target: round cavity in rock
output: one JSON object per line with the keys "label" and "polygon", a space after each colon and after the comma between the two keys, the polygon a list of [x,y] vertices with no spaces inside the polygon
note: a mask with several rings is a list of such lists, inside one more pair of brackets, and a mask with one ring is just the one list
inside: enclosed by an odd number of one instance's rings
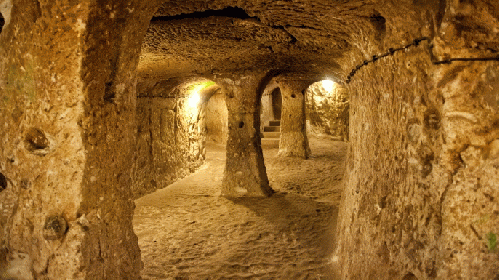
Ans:
{"label": "round cavity in rock", "polygon": [[63,237],[66,232],[67,228],[67,224],[65,220],[62,216],[51,216],[46,218],[45,223],[43,230],[43,235],[46,240],[57,240]]}
{"label": "round cavity in rock", "polygon": [[7,179],[1,172],[0,174],[0,192],[1,192],[7,188]]}
{"label": "round cavity in rock", "polygon": [[26,135],[25,142],[26,149],[29,151],[42,150],[48,148],[49,144],[49,141],[45,135],[42,131],[36,128],[31,128]]}
{"label": "round cavity in rock", "polygon": [[294,94],[291,95],[292,98],[296,98],[296,95]]}
{"label": "round cavity in rock", "polygon": [[240,122],[239,124],[239,128],[243,128],[244,126],[244,122]]}

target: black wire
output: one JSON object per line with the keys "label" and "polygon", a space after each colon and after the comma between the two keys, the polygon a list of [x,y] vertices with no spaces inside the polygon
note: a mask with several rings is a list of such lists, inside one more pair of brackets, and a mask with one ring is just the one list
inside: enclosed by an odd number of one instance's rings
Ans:
{"label": "black wire", "polygon": [[436,65],[449,64],[456,61],[468,62],[475,61],[499,61],[499,56],[492,57],[470,58],[451,58],[439,61],[434,56],[432,51],[432,43],[430,37],[422,37],[416,39],[411,43],[404,47],[396,48],[389,48],[387,52],[383,54],[379,55],[374,55],[371,60],[365,60],[362,64],[358,64],[349,74],[345,82],[348,84],[356,73],[358,71],[363,67],[380,59],[389,56],[393,56],[397,52],[408,49],[413,46],[419,46],[421,42],[426,41],[430,41],[430,57],[432,64]]}

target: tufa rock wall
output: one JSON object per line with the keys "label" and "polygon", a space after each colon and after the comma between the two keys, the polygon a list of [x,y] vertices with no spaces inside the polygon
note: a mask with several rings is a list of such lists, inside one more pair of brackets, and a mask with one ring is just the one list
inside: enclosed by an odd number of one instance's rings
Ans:
{"label": "tufa rock wall", "polygon": [[[441,36],[435,36],[431,45],[427,42],[402,50],[360,68],[347,88],[351,95],[349,156],[347,162],[347,180],[340,212],[337,258],[343,279],[497,279],[499,269],[499,255],[494,241],[499,233],[499,206],[497,199],[499,192],[499,149],[498,62],[474,61],[435,65],[432,61],[457,57],[485,57],[493,55],[494,50],[482,48],[497,39],[497,33],[487,31],[491,27],[482,20],[488,18],[493,23],[497,23],[497,17],[484,2],[451,2],[444,3],[444,9],[438,10],[439,20],[435,28]],[[396,39],[410,35],[396,33],[404,29],[402,23],[392,29],[391,39],[384,43],[396,45]],[[429,34],[427,27],[411,21],[412,12],[407,18],[405,30],[410,30],[407,25],[421,26],[422,34],[413,33],[414,37]],[[381,45],[372,44],[365,47],[364,51],[374,53]],[[474,33],[477,28],[485,32]]]}
{"label": "tufa rock wall", "polygon": [[330,92],[327,91],[320,82],[311,85],[306,92],[306,111],[308,123],[310,127],[306,128],[311,132],[315,134],[326,134],[337,138],[341,140],[348,140],[349,105],[349,98],[347,89],[339,84]]}
{"label": "tufa rock wall", "polygon": [[222,90],[218,90],[205,104],[205,112],[206,136],[207,140],[213,141],[217,143],[226,144],[228,136],[228,113],[224,95]]}
{"label": "tufa rock wall", "polygon": [[109,1],[103,4],[95,1],[51,1],[22,1],[1,1],[0,10],[7,20],[0,35],[0,120],[2,127],[0,158],[0,196],[2,217],[0,224],[0,277],[22,279],[138,279],[141,265],[137,239],[132,229],[133,202],[131,196],[133,158],[135,146],[135,77],[141,42],[154,9],[155,0],[148,3]]}
{"label": "tufa rock wall", "polygon": [[[142,97],[138,99],[137,108],[138,136],[137,144],[136,177],[132,194],[136,198],[166,186],[186,176],[197,169],[204,161],[205,156],[206,126],[206,103],[200,104],[190,104],[189,99],[187,95],[184,97]],[[185,96],[182,92],[179,96]]]}
{"label": "tufa rock wall", "polygon": [[[440,114],[442,99],[437,93],[428,89],[429,79],[425,73],[431,65],[429,58],[422,50],[418,49],[406,54],[397,54],[361,70],[349,86],[351,106],[350,113],[350,137],[349,156],[347,160],[347,181],[343,196],[340,217],[338,250],[343,279],[402,279],[405,274],[413,273],[419,279],[430,279],[436,276],[437,268],[436,259],[439,248],[439,237],[441,233],[441,217],[440,200],[443,192],[450,179],[449,173],[433,166],[441,161],[438,155],[442,148],[441,124]],[[432,112],[435,121],[430,125],[425,125],[425,116]],[[412,73],[416,73],[420,76],[415,79]],[[397,69],[394,75],[386,75]]]}

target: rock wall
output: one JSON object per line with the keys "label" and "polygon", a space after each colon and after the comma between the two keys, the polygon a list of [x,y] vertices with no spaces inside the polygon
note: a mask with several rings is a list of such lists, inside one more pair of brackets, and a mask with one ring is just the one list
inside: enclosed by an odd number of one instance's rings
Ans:
{"label": "rock wall", "polygon": [[[435,65],[432,60],[456,57],[484,57],[494,54],[477,46],[493,41],[493,37],[471,35],[477,27],[490,28],[481,19],[494,17],[480,4],[461,3],[447,2],[447,15],[443,17],[439,32],[431,45],[425,42],[402,50],[361,67],[347,87],[351,95],[349,157],[347,163],[347,181],[340,212],[339,239],[336,259],[342,272],[342,279],[498,279],[499,255],[495,240],[499,232],[499,205],[496,200],[499,194],[499,150],[498,63],[485,61],[459,62]],[[386,45],[395,45],[406,34],[387,40]],[[364,49],[366,53],[378,50],[379,46],[371,44]],[[408,17],[406,23],[414,27],[419,25]],[[416,37],[427,33],[423,25],[421,34],[411,34]]]}
{"label": "rock wall", "polygon": [[228,134],[228,113],[226,104],[225,99],[225,94],[219,89],[205,104],[205,110],[206,138],[217,143],[226,145]]}
{"label": "rock wall", "polygon": [[138,135],[136,169],[136,180],[133,190],[133,194],[135,198],[164,187],[186,176],[197,169],[204,161],[205,156],[206,126],[206,110],[205,105],[197,104],[190,104],[189,97],[182,93],[179,95],[184,97],[142,97],[138,99],[137,108]]}
{"label": "rock wall", "polygon": [[[80,254],[69,249],[80,241],[84,231],[76,222],[80,205],[86,156],[78,122],[83,116],[83,83],[79,77],[81,69],[81,56],[77,38],[84,30],[74,29],[72,24],[61,19],[52,21],[42,16],[42,11],[37,1],[26,1],[14,8],[11,1],[2,1],[0,5],[0,11],[8,20],[0,35],[0,120],[1,124],[0,157],[0,278],[16,268],[23,271],[23,277],[30,279],[38,275],[53,275],[55,269],[67,270],[60,277],[71,276],[78,271],[74,264],[80,262]],[[44,7],[43,12],[76,13],[83,18],[89,13],[85,6],[79,8],[75,6]],[[54,30],[68,30],[57,35],[44,33],[38,22],[47,21]],[[60,50],[53,47],[52,41],[61,40]],[[68,261],[62,265],[62,251]],[[59,229],[52,225],[60,225]]]}
{"label": "rock wall", "polygon": [[135,77],[141,42],[154,9],[155,3],[108,1],[104,4],[96,1],[61,1],[49,3],[45,1],[1,1],[0,9],[6,20],[0,35],[0,119],[2,126],[0,157],[0,172],[7,183],[1,182],[0,202],[15,205],[6,209],[8,219],[2,218],[0,232],[0,274],[2,278],[32,279],[138,279],[140,269],[140,253],[131,222],[132,218],[131,183],[135,138]]}
{"label": "rock wall", "polygon": [[324,88],[322,82],[318,82],[311,85],[306,92],[306,113],[309,127],[306,128],[313,134],[326,134],[337,138],[341,140],[348,140],[349,106],[349,101],[348,90],[339,84],[330,92]]}

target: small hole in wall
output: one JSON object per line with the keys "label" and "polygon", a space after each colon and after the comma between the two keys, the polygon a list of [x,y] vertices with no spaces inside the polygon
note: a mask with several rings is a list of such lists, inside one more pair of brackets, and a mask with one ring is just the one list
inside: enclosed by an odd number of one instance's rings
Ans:
{"label": "small hole in wall", "polygon": [[60,239],[64,236],[67,231],[68,227],[66,220],[61,216],[52,216],[46,218],[45,223],[43,230],[43,235],[46,240],[56,240]]}
{"label": "small hole in wall", "polygon": [[0,174],[0,192],[1,192],[7,188],[7,179],[1,172]]}
{"label": "small hole in wall", "polygon": [[113,102],[115,98],[115,93],[113,89],[113,83],[111,82],[107,82],[105,85],[104,101],[108,103],[113,103]]}
{"label": "small hole in wall", "polygon": [[25,146],[28,151],[33,152],[37,150],[43,150],[49,147],[49,141],[46,136],[44,132],[36,128],[31,128],[26,135],[25,142]]}
{"label": "small hole in wall", "polygon": [[296,95],[294,94],[291,95],[292,98],[296,98]]}
{"label": "small hole in wall", "polygon": [[239,124],[239,128],[243,128],[244,126],[244,122],[240,122]]}

